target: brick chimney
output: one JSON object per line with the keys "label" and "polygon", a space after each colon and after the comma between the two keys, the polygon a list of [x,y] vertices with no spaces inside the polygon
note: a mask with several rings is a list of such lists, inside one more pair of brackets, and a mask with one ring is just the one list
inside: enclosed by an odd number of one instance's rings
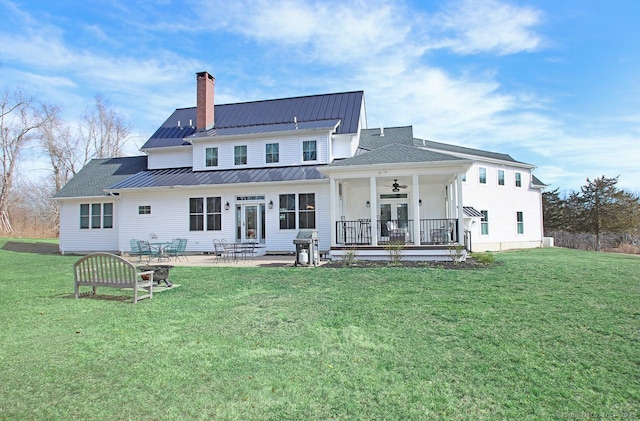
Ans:
{"label": "brick chimney", "polygon": [[204,131],[210,129],[214,126],[214,96],[215,78],[207,72],[200,72],[196,74],[197,76],[197,99],[196,122],[196,127],[197,131]]}

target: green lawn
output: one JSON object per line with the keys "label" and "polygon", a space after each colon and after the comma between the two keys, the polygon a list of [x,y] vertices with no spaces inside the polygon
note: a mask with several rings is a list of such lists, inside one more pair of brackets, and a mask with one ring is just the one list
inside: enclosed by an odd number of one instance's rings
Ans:
{"label": "green lawn", "polygon": [[562,249],[543,249],[495,254],[499,265],[482,270],[453,270],[426,268],[263,268],[181,267],[172,269],[172,280],[182,285],[134,305],[122,300],[123,292],[99,288],[100,297],[74,300],[72,266],[77,257],[9,251],[2,248],[7,239],[0,242],[0,419],[284,419],[603,419],[640,417],[640,258]]}

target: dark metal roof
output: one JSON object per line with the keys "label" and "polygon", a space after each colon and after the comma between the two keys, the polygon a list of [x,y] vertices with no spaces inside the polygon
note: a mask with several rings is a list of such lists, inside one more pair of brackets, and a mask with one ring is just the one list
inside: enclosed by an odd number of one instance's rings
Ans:
{"label": "dark metal roof", "polygon": [[136,156],[134,157],[124,157],[92,160],[86,165],[54,195],[54,198],[83,197],[106,196],[105,189],[110,186],[126,179],[137,173],[147,168],[147,156]]}
{"label": "dark metal roof", "polygon": [[304,130],[324,129],[326,130],[335,128],[339,125],[340,120],[335,119],[333,120],[324,120],[304,122],[294,123],[284,123],[265,125],[248,126],[227,128],[214,128],[205,132],[197,132],[191,137],[206,137],[217,136],[240,135],[263,133],[270,133],[287,131]]}
{"label": "dark metal roof", "polygon": [[482,218],[483,216],[483,214],[474,208],[469,206],[463,206],[463,212],[465,216],[470,217],[478,217]]}
{"label": "dark metal roof", "polygon": [[[309,122],[326,121],[340,121],[336,134],[357,133],[364,92],[360,91],[287,98],[230,104],[214,105],[215,130],[219,132],[220,130],[254,126],[265,126],[292,123],[296,120],[300,124]],[[141,148],[143,149],[187,145],[182,139],[194,133],[196,129],[189,125],[196,122],[196,107],[190,108],[176,109],[172,114]],[[185,135],[190,129],[191,133]]]}
{"label": "dark metal roof", "polygon": [[318,180],[326,178],[313,166],[298,166],[294,167],[280,167],[249,169],[202,171],[194,172],[190,167],[170,169],[146,170],[110,186],[109,190],[114,190],[134,188],[147,188],[177,186],[216,185],[222,185],[238,183],[269,182],[307,180]]}

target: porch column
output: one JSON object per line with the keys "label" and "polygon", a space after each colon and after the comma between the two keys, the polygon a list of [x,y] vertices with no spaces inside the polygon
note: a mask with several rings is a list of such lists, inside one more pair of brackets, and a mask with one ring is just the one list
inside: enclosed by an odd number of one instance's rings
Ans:
{"label": "porch column", "polygon": [[419,178],[417,174],[412,175],[412,187],[413,191],[412,200],[413,213],[414,217],[413,232],[412,231],[413,243],[415,245],[421,245],[420,230],[420,211],[419,202],[420,198],[419,185]]}
{"label": "porch column", "polygon": [[464,215],[463,204],[462,181],[462,175],[463,174],[459,173],[456,178],[457,203],[458,233],[458,243],[463,245],[464,241]]}
{"label": "porch column", "polygon": [[377,201],[376,180],[375,176],[370,176],[370,213],[371,225],[370,223],[371,231],[371,246],[378,246],[377,213]]}
{"label": "porch column", "polygon": [[336,245],[336,213],[337,215],[336,208],[338,206],[339,200],[337,197],[336,180],[330,175],[330,201],[329,205],[330,211],[330,244],[332,247]]}

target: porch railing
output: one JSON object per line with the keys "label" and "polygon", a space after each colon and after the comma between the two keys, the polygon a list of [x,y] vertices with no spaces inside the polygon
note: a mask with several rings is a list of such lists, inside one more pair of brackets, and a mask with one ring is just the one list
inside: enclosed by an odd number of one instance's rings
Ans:
{"label": "porch railing", "polygon": [[359,219],[357,220],[344,220],[336,222],[336,245],[372,245],[372,234],[376,232],[379,245],[395,241],[403,241],[408,244],[421,244],[425,245],[438,244],[450,244],[459,242],[458,233],[458,219],[419,219],[419,243],[414,242],[414,220],[391,220],[393,227],[390,231],[386,221],[377,220],[372,232],[371,219]]}

